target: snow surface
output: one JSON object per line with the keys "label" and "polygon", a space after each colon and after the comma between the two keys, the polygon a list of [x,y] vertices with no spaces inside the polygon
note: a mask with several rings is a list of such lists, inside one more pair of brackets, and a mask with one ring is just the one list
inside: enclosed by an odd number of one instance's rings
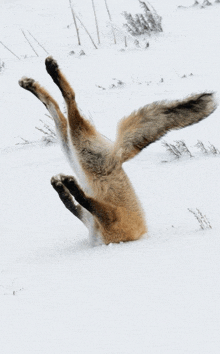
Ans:
{"label": "snow surface", "polygon": [[[42,135],[35,127],[41,127],[40,119],[47,122],[45,107],[32,95],[20,88],[17,82],[23,75],[35,78],[49,90],[63,108],[63,100],[57,88],[45,71],[44,62],[46,53],[32,40],[39,57],[34,54],[21,32],[29,30],[56,59],[76,91],[77,102],[85,114],[89,116],[102,134],[114,139],[118,119],[143,105],[156,100],[182,98],[194,92],[216,91],[218,96],[220,78],[219,61],[220,5],[216,4],[204,9],[177,9],[177,5],[191,6],[191,1],[169,1],[155,0],[151,2],[163,18],[164,33],[149,38],[150,47],[145,49],[144,40],[140,40],[141,48],[137,48],[128,37],[128,48],[124,48],[123,30],[118,31],[118,45],[113,45],[104,2],[95,1],[101,32],[101,46],[96,51],[81,27],[80,30],[85,56],[80,56],[68,1],[1,0],[1,41],[22,59],[17,59],[0,44],[0,58],[6,65],[0,73],[0,112],[2,128],[0,132],[1,197],[0,218],[0,354],[35,354],[103,353],[196,354],[217,354],[220,350],[220,223],[219,219],[220,155],[204,154],[195,147],[198,139],[208,146],[209,142],[219,148],[219,110],[199,124],[167,134],[165,140],[171,143],[183,139],[195,157],[190,158],[186,155],[177,160],[168,154],[160,141],[152,145],[124,166],[144,207],[149,230],[148,236],[141,241],[91,248],[86,228],[66,210],[50,185],[50,177],[58,173],[72,173],[58,145],[45,146],[41,140]],[[136,0],[108,0],[113,19],[120,28],[122,21],[120,13],[124,10],[136,12],[140,11]],[[75,7],[96,41],[95,26],[90,0],[75,1]],[[203,230],[188,208],[201,211],[209,220],[212,228]],[[21,146],[22,138],[31,143]],[[119,79],[124,85],[117,85]],[[76,52],[69,56],[71,50]]]}

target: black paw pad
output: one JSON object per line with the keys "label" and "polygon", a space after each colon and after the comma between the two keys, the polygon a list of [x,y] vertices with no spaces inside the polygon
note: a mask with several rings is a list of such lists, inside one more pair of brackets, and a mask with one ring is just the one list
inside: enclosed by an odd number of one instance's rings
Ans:
{"label": "black paw pad", "polygon": [[46,58],[45,63],[47,72],[53,77],[57,77],[58,73],[58,69],[59,69],[57,62],[50,56],[51,57]]}
{"label": "black paw pad", "polygon": [[62,176],[61,179],[62,183],[67,185],[69,184],[73,185],[77,185],[76,179],[72,176]]}

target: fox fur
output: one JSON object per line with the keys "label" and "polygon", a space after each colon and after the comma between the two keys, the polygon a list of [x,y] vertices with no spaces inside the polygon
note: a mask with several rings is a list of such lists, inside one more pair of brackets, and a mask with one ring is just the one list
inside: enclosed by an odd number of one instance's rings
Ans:
{"label": "fox fur", "polygon": [[101,241],[106,244],[137,240],[147,233],[144,212],[132,186],[126,174],[123,169],[122,164],[136,155],[144,148],[159,139],[172,129],[179,129],[194,124],[207,117],[216,109],[216,105],[213,93],[195,94],[181,101],[168,102],[164,101],[151,103],[119,121],[117,138],[114,143],[102,136],[89,121],[82,116],[77,107],[75,99],[75,93],[60,70],[58,64],[52,57],[48,57],[45,62],[47,71],[60,90],[67,106],[67,119],[62,113],[57,103],[45,89],[37,82],[32,79],[24,77],[19,82],[20,86],[34,94],[47,108],[54,120],[57,133],[63,149],[78,179],[79,184],[75,177],[62,174],[52,177],[51,184],[68,210],[85,224],[94,243]]}

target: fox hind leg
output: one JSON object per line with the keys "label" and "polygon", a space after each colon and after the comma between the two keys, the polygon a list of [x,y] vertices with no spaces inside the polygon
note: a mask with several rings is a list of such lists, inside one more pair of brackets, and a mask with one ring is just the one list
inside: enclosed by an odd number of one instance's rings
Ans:
{"label": "fox hind leg", "polygon": [[48,73],[52,78],[54,82],[59,88],[62,94],[65,99],[65,101],[75,99],[75,93],[66,79],[60,70],[56,60],[54,59],[50,56],[51,57],[47,57],[45,61],[46,69]]}
{"label": "fox hind leg", "polygon": [[65,117],[62,113],[57,103],[47,91],[37,82],[33,79],[24,77],[19,81],[19,85],[23,88],[29,91],[37,97],[46,107],[53,118],[55,123],[57,134],[63,147],[65,152],[69,157],[69,147],[67,131],[67,121]]}
{"label": "fox hind leg", "polygon": [[46,69],[48,73],[51,77],[60,90],[66,103],[68,112],[68,119],[70,130],[70,134],[72,138],[73,142],[76,142],[82,133],[87,137],[98,134],[95,129],[90,122],[83,117],[82,116],[79,111],[75,99],[75,93],[74,91],[65,77],[62,73],[56,61],[52,57],[48,57],[45,61]]}

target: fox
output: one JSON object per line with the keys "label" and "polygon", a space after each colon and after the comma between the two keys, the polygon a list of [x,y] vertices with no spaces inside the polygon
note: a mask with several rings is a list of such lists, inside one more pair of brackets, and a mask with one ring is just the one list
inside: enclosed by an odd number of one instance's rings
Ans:
{"label": "fox", "polygon": [[158,140],[171,130],[183,128],[199,122],[213,113],[217,106],[214,93],[208,92],[194,94],[182,100],[168,101],[157,101],[146,105],[133,112],[127,117],[123,118],[119,121],[115,143],[108,139],[97,131],[95,127],[79,110],[75,99],[75,93],[53,57],[49,56],[45,61],[46,70],[60,90],[67,107],[67,119],[62,112],[57,103],[49,93],[37,82],[31,78],[24,77],[19,80],[19,85],[33,94],[43,103],[55,122],[56,133],[61,144],[62,149],[72,168],[76,177],[70,175],[60,174],[51,177],[51,184],[66,208],[87,227],[93,245],[125,242],[138,240],[147,235],[148,230],[145,218],[145,214],[135,190],[123,168],[124,163],[133,158],[148,146]]}

